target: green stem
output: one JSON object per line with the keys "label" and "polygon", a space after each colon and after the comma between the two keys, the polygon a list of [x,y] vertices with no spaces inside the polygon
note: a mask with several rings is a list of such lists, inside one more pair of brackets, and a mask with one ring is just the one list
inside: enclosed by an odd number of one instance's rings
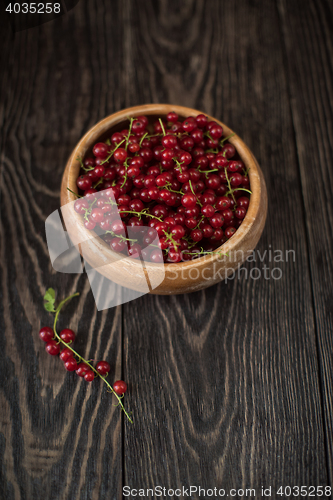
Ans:
{"label": "green stem", "polygon": [[238,191],[240,190],[244,191],[250,194],[252,194],[252,192],[251,191],[246,189],[247,188],[236,188],[232,190],[230,190],[224,195],[227,196],[228,194],[232,194],[233,196],[233,192],[236,190]]}
{"label": "green stem", "polygon": [[134,119],[135,118],[130,118],[130,124],[128,134],[126,138],[125,150],[127,151],[129,140],[131,134],[132,126]]}
{"label": "green stem", "polygon": [[159,118],[159,120],[163,133],[164,137],[166,134],[165,129],[161,118]]}
{"label": "green stem", "polygon": [[205,174],[206,178],[207,176],[207,174],[212,172],[216,172],[220,170],[216,169],[205,171],[203,171],[199,169],[198,170],[199,172]]}
{"label": "green stem", "polygon": [[123,241],[128,241],[132,243],[135,243],[139,240],[135,239],[132,239],[124,237],[125,236],[115,234],[113,231],[108,230],[108,231],[105,232],[105,234],[111,234],[116,237],[121,239]]}
{"label": "green stem", "polygon": [[67,186],[67,190],[69,191],[76,196],[80,198],[82,197],[82,196],[74,192],[69,188]]}
{"label": "green stem", "polygon": [[182,170],[181,166],[183,163],[184,162],[180,163],[176,157],[174,157],[173,160],[176,164],[179,169],[179,170],[182,175]]}
{"label": "green stem", "polygon": [[102,165],[110,160],[110,159],[114,153],[121,145],[122,144],[127,140],[125,139],[124,139],[116,145],[116,146],[110,153],[106,159],[101,162],[101,166]]}
{"label": "green stem", "polygon": [[231,134],[220,141],[220,144],[222,147],[227,140],[235,135],[235,133],[233,133]]}
{"label": "green stem", "polygon": [[161,222],[163,222],[161,218],[158,217],[151,214],[149,214],[144,211],[145,210],[144,208],[141,212],[131,211],[127,211],[125,210],[120,212],[123,213],[130,213],[134,214],[141,219],[142,216],[146,216],[157,219],[158,220]]}
{"label": "green stem", "polygon": [[141,147],[143,140],[148,136],[148,132],[146,132],[142,137],[139,143],[140,148]]}
{"label": "green stem", "polygon": [[224,168],[226,179],[227,179],[228,189],[229,194],[231,194],[234,201],[236,204],[235,196],[234,198],[233,190],[231,186],[229,178],[227,174],[227,167]]}
{"label": "green stem", "polygon": [[126,411],[123,405],[119,396],[113,389],[111,385],[106,381],[105,377],[101,376],[95,368],[86,360],[81,356],[72,348],[71,348],[69,344],[63,341],[57,332],[56,327],[59,315],[61,310],[65,303],[74,297],[79,296],[79,292],[73,294],[61,301],[55,311],[55,316],[53,325],[53,329],[55,336],[59,342],[63,344],[67,348],[73,352],[73,353],[78,359],[86,364],[104,381],[110,390],[116,397],[118,400],[118,405],[120,404],[121,408],[124,412],[130,422],[133,423],[132,419],[130,417]]}
{"label": "green stem", "polygon": [[193,229],[198,229],[201,223],[204,219],[205,218],[203,214],[199,222],[195,228]]}
{"label": "green stem", "polygon": [[197,203],[198,203],[201,208],[202,206],[202,205],[200,201],[198,200],[197,196],[194,191],[193,189],[191,180],[189,180],[189,182],[190,188],[193,194],[196,198],[197,199]]}

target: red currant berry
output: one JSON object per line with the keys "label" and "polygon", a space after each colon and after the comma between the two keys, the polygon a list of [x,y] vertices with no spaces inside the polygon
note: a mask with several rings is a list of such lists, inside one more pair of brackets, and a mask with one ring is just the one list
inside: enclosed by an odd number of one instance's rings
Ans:
{"label": "red currant berry", "polygon": [[142,115],[141,115],[137,117],[137,120],[141,121],[144,125],[146,128],[148,124],[148,118],[146,116]]}
{"label": "red currant berry", "polygon": [[70,329],[65,329],[60,332],[60,338],[66,343],[74,342],[75,338],[75,332]]}
{"label": "red currant berry", "polygon": [[233,213],[230,209],[226,209],[222,211],[222,215],[224,219],[226,222],[230,221],[233,217]]}
{"label": "red currant berry", "polygon": [[83,191],[85,191],[91,188],[92,186],[92,179],[90,178],[86,175],[83,175],[79,176],[76,182],[78,188],[82,190]]}
{"label": "red currant berry", "polygon": [[118,381],[117,381],[113,384],[113,388],[114,392],[118,395],[120,395],[124,394],[127,390],[127,385],[124,381],[120,380]]}
{"label": "red currant berry", "polygon": [[181,261],[182,256],[180,251],[179,250],[175,250],[172,246],[169,250],[167,257],[167,262],[172,263],[177,263]]}
{"label": "red currant berry", "polygon": [[219,176],[214,174],[209,174],[205,181],[206,186],[214,190],[218,189],[221,183],[221,180]]}
{"label": "red currant berry", "polygon": [[202,240],[203,236],[203,232],[199,229],[193,229],[195,230],[191,231],[191,235],[190,235],[193,241],[198,242]]}
{"label": "red currant berry", "polygon": [[209,204],[208,204],[201,206],[201,213],[207,217],[208,218],[213,216],[215,212],[215,210],[213,206]]}
{"label": "red currant berry", "polygon": [[48,327],[42,327],[39,332],[39,336],[44,342],[48,342],[52,340],[54,336],[54,332],[52,328]]}
{"label": "red currant berry", "polygon": [[225,229],[225,236],[229,239],[236,231],[237,230],[233,227],[229,227]]}
{"label": "red currant berry", "polygon": [[67,371],[75,371],[77,368],[77,362],[73,357],[68,359],[67,360],[64,364],[65,367]]}
{"label": "red currant berry", "polygon": [[209,221],[210,225],[214,228],[219,228],[223,225],[224,221],[224,219],[222,215],[218,213],[217,212],[214,216],[209,219]]}
{"label": "red currant berry", "polygon": [[243,187],[248,188],[249,188],[250,182],[249,178],[246,174],[245,176],[242,176],[242,183]]}
{"label": "red currant berry", "polygon": [[245,207],[237,207],[235,211],[235,217],[239,219],[244,219],[245,215],[246,215],[247,211]]}
{"label": "red currant berry", "polygon": [[168,134],[166,134],[162,139],[161,141],[163,146],[166,148],[168,148],[173,149],[177,144],[177,139],[174,135]]}
{"label": "red currant berry", "polygon": [[217,198],[215,207],[216,207],[217,210],[222,210],[229,209],[231,205],[230,199],[228,197],[224,196]]}
{"label": "red currant berry", "polygon": [[220,125],[216,124],[214,126],[210,127],[209,131],[210,135],[213,139],[219,139],[221,138],[223,133],[223,129]]}
{"label": "red currant berry", "polygon": [[113,238],[110,242],[110,246],[113,251],[121,253],[125,248],[126,246],[126,242],[116,237],[117,238]]}
{"label": "red currant berry", "polygon": [[179,225],[175,225],[175,226],[171,228],[171,232],[174,237],[179,239],[185,236],[185,230],[183,226]]}
{"label": "red currant berry", "polygon": [[85,381],[88,382],[92,382],[94,380],[95,376],[93,371],[91,370],[89,370],[89,372],[88,370],[84,376]]}
{"label": "red currant berry", "polygon": [[249,199],[246,197],[241,197],[237,200],[237,204],[239,207],[243,207],[247,209],[249,205]]}
{"label": "red currant berry", "polygon": [[113,155],[114,159],[117,163],[122,163],[126,160],[127,156],[127,151],[123,148],[120,147],[115,151]]}
{"label": "red currant berry", "polygon": [[51,355],[55,355],[59,354],[60,350],[60,347],[58,343],[54,340],[50,340],[46,345],[45,348],[47,352]]}
{"label": "red currant berry", "polygon": [[108,156],[109,150],[109,146],[108,146],[104,143],[100,142],[100,143],[95,144],[93,148],[93,152],[94,156],[104,159]]}
{"label": "red currant berry", "polygon": [[142,121],[138,120],[134,120],[132,124],[132,130],[135,134],[139,133],[139,134],[143,132],[145,129],[145,125]]}
{"label": "red currant berry", "polygon": [[182,123],[183,129],[186,132],[190,132],[196,128],[197,127],[197,123],[194,117],[189,117]]}
{"label": "red currant berry", "polygon": [[162,263],[163,261],[163,257],[161,251],[157,249],[155,249],[151,252],[150,257],[151,262],[156,263]]}
{"label": "red currant berry", "polygon": [[66,362],[68,359],[73,357],[73,353],[70,349],[66,348],[64,348],[61,352],[59,358],[64,362]]}
{"label": "red currant berry", "polygon": [[89,209],[89,204],[87,200],[83,198],[78,198],[74,203],[74,210],[78,213],[82,215],[85,214],[86,210]]}
{"label": "red currant berry", "polygon": [[149,148],[142,148],[139,153],[141,158],[142,158],[145,164],[149,163],[152,160],[153,156],[153,151]]}
{"label": "red currant berry", "polygon": [[108,362],[104,361],[101,361],[97,363],[96,368],[97,371],[100,375],[105,376],[107,375],[111,368]]}
{"label": "red currant berry", "polygon": [[104,213],[101,208],[93,208],[91,213],[90,216],[92,221],[96,223],[103,221],[104,215]]}
{"label": "red currant berry", "polygon": [[202,128],[204,128],[207,124],[208,121],[206,116],[202,114],[198,114],[195,119],[197,127]]}
{"label": "red currant berry", "polygon": [[86,364],[84,362],[80,362],[82,363],[79,363],[76,370],[76,374],[81,377],[83,378],[86,374],[87,372],[91,371],[90,367]]}
{"label": "red currant berry", "polygon": [[230,182],[231,186],[236,187],[241,185],[243,180],[242,175],[238,173],[235,173],[230,176]]}
{"label": "red currant berry", "polygon": [[182,196],[181,201],[182,205],[187,208],[190,208],[195,206],[197,202],[197,200],[196,196],[190,193]]}
{"label": "red currant berry", "polygon": [[202,230],[203,236],[205,238],[209,238],[213,235],[214,231],[214,230],[211,225],[207,223],[202,223],[204,224],[200,225],[200,229]]}
{"label": "red currant berry", "polygon": [[172,123],[176,123],[178,120],[178,115],[174,112],[169,112],[166,117],[167,121]]}
{"label": "red currant berry", "polygon": [[233,157],[234,156],[236,151],[235,150],[234,146],[230,144],[226,144],[222,149],[222,153],[225,157],[229,159]]}

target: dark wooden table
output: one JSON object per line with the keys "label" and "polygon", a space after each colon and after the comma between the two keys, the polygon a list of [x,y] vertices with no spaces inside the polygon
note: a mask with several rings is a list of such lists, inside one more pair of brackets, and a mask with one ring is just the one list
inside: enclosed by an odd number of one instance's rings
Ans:
{"label": "dark wooden table", "polygon": [[[240,489],[235,498],[246,496],[246,488],[255,488],[257,497],[262,498],[261,488],[271,488],[271,498],[297,498],[297,485],[304,498],[320,498],[320,485],[327,499],[333,475],[333,351],[332,236],[333,4],[329,0],[225,1],[81,0],[72,11],[46,24],[13,33],[3,17],[1,61],[2,170],[1,219],[1,432],[0,437],[1,499],[120,499],[129,489],[200,487],[206,490],[199,498],[211,498],[209,489],[224,489],[229,496]],[[219,118],[237,132],[251,148],[263,170],[268,188],[269,208],[266,226],[257,248],[257,261],[244,265],[249,271],[256,266],[261,272],[261,279],[236,279],[190,295],[169,297],[147,295],[117,308],[97,312],[86,274],[73,275],[54,272],[50,263],[45,236],[45,218],[59,207],[60,182],[67,158],[79,138],[102,117],[122,108],[148,102],[167,102],[194,107]],[[59,359],[48,356],[37,334],[41,325],[52,325],[52,317],[43,308],[43,293],[52,286],[60,297],[79,291],[80,297],[71,301],[60,318],[60,327],[71,327],[78,332],[77,350],[88,358],[107,359],[111,365],[110,381],[124,377],[129,386],[124,405],[133,412],[134,425],[129,423],[100,382],[89,384],[64,370]],[[273,268],[281,269],[281,279],[273,279]],[[171,490],[163,498],[176,498]],[[273,261],[278,249],[281,262]]]}

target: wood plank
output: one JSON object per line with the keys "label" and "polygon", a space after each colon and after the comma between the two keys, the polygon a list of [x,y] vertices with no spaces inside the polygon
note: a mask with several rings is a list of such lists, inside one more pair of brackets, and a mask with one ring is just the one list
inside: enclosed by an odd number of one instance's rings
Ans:
{"label": "wood plank", "polygon": [[[210,488],[257,488],[272,486],[274,491],[281,485],[328,485],[314,320],[302,197],[288,93],[288,86],[278,12],[273,2],[182,2],[181,7],[165,1],[153,2],[145,1],[128,3],[126,18],[132,27],[126,54],[127,69],[138,67],[137,86],[127,103],[132,105],[142,99],[188,105],[200,109],[221,119],[239,134],[252,149],[264,172],[269,192],[269,216],[264,234],[258,246],[259,252],[281,250],[285,262],[264,261],[270,270],[279,266],[283,272],[281,280],[252,280],[243,278],[186,296],[162,297],[146,296],[124,306],[124,373],[130,385],[129,396],[134,413],[135,425],[125,427],[125,484],[135,488],[151,488],[157,485],[173,488],[194,485]],[[287,250],[294,250],[295,260],[286,262]],[[264,265],[258,261],[245,266],[247,270]]]}
{"label": "wood plank", "polygon": [[332,363],[333,341],[332,261],[333,249],[333,210],[332,206],[333,180],[332,172],[333,154],[332,131],[333,109],[333,4],[328,1],[310,2],[306,4],[297,1],[292,3],[280,0],[279,11],[281,16],[288,63],[288,81],[291,100],[291,108],[296,140],[306,218],[307,233],[309,244],[309,254],[316,325],[318,350],[323,397],[326,441],[331,484],[333,483],[333,370]]}
{"label": "wood plank", "polygon": [[[95,35],[86,33],[85,27],[90,25],[90,13],[82,1],[77,9],[61,19],[5,38],[3,50],[7,56],[5,77],[2,81],[2,108],[7,138],[3,154],[1,188],[1,283],[2,333],[1,392],[2,421],[0,447],[2,470],[0,497],[7,500],[41,498],[53,499],[100,498],[118,498],[122,477],[122,451],[121,412],[114,406],[115,400],[97,380],[89,385],[74,374],[65,371],[60,360],[48,356],[38,335],[41,325],[52,325],[53,319],[43,308],[43,297],[46,288],[51,286],[63,297],[77,291],[82,295],[67,305],[60,317],[59,328],[70,327],[79,333],[75,345],[79,353],[93,359],[105,359],[111,364],[110,381],[121,378],[121,346],[122,314],[120,308],[97,313],[86,275],[67,275],[55,272],[51,266],[45,240],[45,218],[58,208],[61,176],[69,153],[85,129],[107,113],[96,85],[99,69],[107,67],[103,59],[96,64],[88,43]],[[91,19],[91,31],[98,30],[95,49],[104,47],[108,31],[100,16],[96,29]],[[119,107],[118,103],[109,97],[108,107]],[[101,77],[106,88],[107,83],[105,74]]]}

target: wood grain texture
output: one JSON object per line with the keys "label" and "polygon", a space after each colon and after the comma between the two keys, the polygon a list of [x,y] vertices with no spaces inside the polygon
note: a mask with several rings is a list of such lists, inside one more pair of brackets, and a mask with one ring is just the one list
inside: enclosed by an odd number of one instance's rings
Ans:
{"label": "wood grain texture", "polygon": [[[88,385],[74,374],[66,373],[60,360],[48,357],[38,336],[39,327],[52,324],[53,318],[44,311],[42,298],[46,288],[52,285],[62,298],[76,290],[82,295],[67,306],[61,315],[59,327],[72,327],[79,335],[75,346],[80,354],[96,359],[107,359],[112,367],[110,378],[121,379],[121,308],[98,313],[85,275],[66,275],[52,271],[46,245],[44,222],[46,217],[59,207],[60,185],[63,169],[71,149],[85,127],[85,118],[82,114],[82,101],[74,99],[81,81],[75,77],[75,55],[78,49],[78,41],[69,47],[63,38],[65,33],[69,34],[69,15],[50,23],[7,37],[4,49],[8,57],[2,91],[6,98],[1,102],[6,132],[6,142],[2,160],[1,261],[2,320],[1,331],[7,334],[2,338],[1,389],[1,406],[4,410],[1,439],[1,456],[2,472],[0,497],[8,499],[17,498],[94,498],[110,496],[118,491],[122,473],[121,414],[113,405],[115,401],[100,383]],[[86,88],[91,100],[86,106],[98,109],[100,96]],[[76,36],[83,30],[78,21]]]}
{"label": "wood grain texture", "polygon": [[[332,245],[331,238],[331,141],[327,131],[331,118],[331,47],[328,2],[311,3],[299,16],[291,3],[242,0],[235,2],[188,0],[183,2],[143,0],[83,0],[65,16],[35,28],[14,34],[0,30],[3,43],[2,59],[5,72],[1,81],[2,152],[1,203],[1,294],[0,435],[0,497],[9,500],[38,498],[69,500],[121,499],[123,484],[136,488],[198,486],[209,488],[256,488],[285,485],[329,485],[332,408],[331,333],[332,329],[330,282]],[[250,147],[263,170],[268,189],[269,209],[266,227],[258,247],[262,259],[242,266],[249,272],[258,266],[262,273],[261,279],[236,279],[190,295],[168,297],[146,296],[116,309],[97,313],[86,275],[66,275],[52,271],[45,242],[44,219],[59,207],[61,176],[69,155],[81,136],[100,119],[120,109],[148,102],[168,102],[202,109],[231,126]],[[99,383],[88,386],[63,370],[60,360],[47,356],[37,334],[41,325],[50,324],[51,318],[42,308],[42,295],[50,285],[64,296],[76,290],[81,294],[64,308],[59,327],[69,326],[78,331],[77,350],[89,357],[108,360],[112,367],[109,380],[124,378],[129,386],[125,407],[133,411],[134,425],[125,422],[112,398]],[[282,269],[282,279],[263,278],[263,266]],[[282,251],[284,262],[270,261],[275,249]],[[310,78],[306,63],[324,78]],[[328,231],[320,231],[320,219]],[[286,262],[286,250],[294,250]]]}
{"label": "wood grain texture", "polygon": [[332,258],[333,252],[333,209],[332,205],[333,187],[332,165],[333,161],[332,126],[333,116],[333,7],[331,2],[323,1],[307,4],[305,8],[301,8],[300,3],[296,2],[292,5],[284,1],[279,1],[279,10],[281,17],[288,63],[288,77],[291,105],[304,200],[315,317],[321,380],[323,391],[323,399],[330,477],[333,482],[333,328],[332,324],[333,312],[332,278],[333,272]]}
{"label": "wood grain texture", "polygon": [[[125,456],[125,483],[137,488],[141,485],[200,485],[204,487],[257,487],[263,485],[328,483],[315,335],[301,190],[289,103],[278,14],[272,3],[240,2],[212,2],[203,17],[199,2],[188,2],[181,11],[164,2],[146,2],[144,7],[136,2],[132,14],[139,12],[138,28],[132,32],[132,60],[138,60],[139,53],[149,53],[155,64],[150,68],[151,79],[159,82],[160,100],[179,102],[205,110],[221,119],[244,136],[262,166],[268,184],[269,218],[259,248],[262,254],[270,249],[295,250],[295,262],[280,263],[283,274],[282,280],[252,280],[240,279],[185,297],[142,297],[136,302],[124,306],[125,372],[130,380],[135,372],[133,396],[137,402],[135,426],[125,429],[125,449],[136,451]],[[173,42],[177,15],[177,42],[183,49],[178,53]],[[197,71],[190,76],[190,64],[197,60]],[[268,267],[275,267],[274,262],[265,262]],[[144,41],[138,39],[144,31]],[[146,451],[139,447],[144,442]]]}

